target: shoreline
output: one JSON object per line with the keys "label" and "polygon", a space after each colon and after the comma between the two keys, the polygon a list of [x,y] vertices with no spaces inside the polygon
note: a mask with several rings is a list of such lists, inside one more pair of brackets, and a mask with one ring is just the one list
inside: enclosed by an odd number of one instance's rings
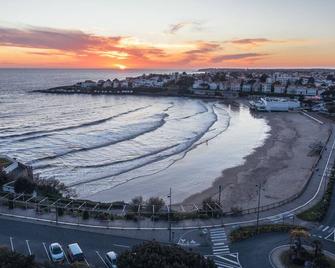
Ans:
{"label": "shoreline", "polygon": [[192,203],[201,204],[205,198],[210,197],[218,200],[218,191],[220,184],[222,187],[221,200],[222,206],[224,211],[229,211],[233,208],[245,209],[257,207],[257,184],[262,183],[261,205],[266,205],[286,199],[298,192],[308,181],[313,166],[318,156],[307,156],[310,149],[308,146],[316,140],[325,141],[328,135],[328,128],[327,124],[322,126],[303,116],[297,113],[266,113],[255,115],[265,119],[271,128],[268,136],[262,145],[254,149],[252,153],[245,157],[244,161],[241,165],[223,170],[221,176],[217,177],[209,188],[199,193],[194,194],[183,200],[182,204],[188,204]]}

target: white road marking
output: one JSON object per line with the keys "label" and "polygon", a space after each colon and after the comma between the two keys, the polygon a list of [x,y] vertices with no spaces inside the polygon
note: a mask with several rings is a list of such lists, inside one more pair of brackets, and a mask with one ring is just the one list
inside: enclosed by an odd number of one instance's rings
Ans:
{"label": "white road marking", "polygon": [[84,260],[87,266],[90,267],[90,266],[87,260],[86,259],[85,257]]}
{"label": "white road marking", "polygon": [[325,225],[321,225],[316,229],[320,230],[325,227],[323,226]]}
{"label": "white road marking", "polygon": [[45,250],[45,252],[50,262],[51,262],[51,259],[48,252],[45,242],[42,243]]}
{"label": "white road marking", "polygon": [[[236,265],[240,265],[240,263],[238,261],[232,260],[228,258],[221,256],[219,256],[217,257],[223,260],[231,263]],[[231,256],[230,254],[229,256]]]}
{"label": "white road marking", "polygon": [[108,266],[105,261],[102,257],[98,251],[95,251],[98,256],[107,268],[108,268]]}
{"label": "white road marking", "polygon": [[10,241],[12,253],[13,252],[15,251],[13,241],[13,237],[10,237]]}
{"label": "white road marking", "polygon": [[26,240],[26,243],[28,250],[30,257],[32,254],[30,247],[29,242],[30,241]]}
{"label": "white road marking", "polygon": [[126,248],[130,248],[130,246],[118,244],[112,244],[113,246]]}
{"label": "white road marking", "polygon": [[324,232],[329,229],[329,226],[327,226],[321,231]]}
{"label": "white road marking", "polygon": [[68,264],[70,264],[69,260],[68,259],[67,255],[62,246],[60,245],[62,252],[63,250],[64,256]]}

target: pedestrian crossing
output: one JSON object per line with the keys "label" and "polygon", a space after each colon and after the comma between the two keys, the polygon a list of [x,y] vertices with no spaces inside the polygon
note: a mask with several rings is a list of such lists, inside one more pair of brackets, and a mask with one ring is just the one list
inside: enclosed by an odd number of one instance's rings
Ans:
{"label": "pedestrian crossing", "polygon": [[213,255],[216,255],[229,254],[230,252],[226,234],[224,228],[220,227],[221,228],[210,229],[210,236],[212,243]]}
{"label": "pedestrian crossing", "polygon": [[323,225],[321,225],[315,229],[312,235],[312,236],[320,239],[324,239],[330,241],[335,242],[335,226]]}
{"label": "pedestrian crossing", "polygon": [[232,253],[221,256],[216,256],[214,257],[214,261],[218,268],[242,268],[242,267],[239,261],[238,254],[239,253]]}
{"label": "pedestrian crossing", "polygon": [[240,261],[239,263],[238,253],[231,253],[229,247],[227,236],[225,231],[224,228],[220,227],[221,228],[214,228],[209,230],[210,237],[212,244],[212,251],[213,253],[212,258],[217,266],[219,268],[241,268]]}

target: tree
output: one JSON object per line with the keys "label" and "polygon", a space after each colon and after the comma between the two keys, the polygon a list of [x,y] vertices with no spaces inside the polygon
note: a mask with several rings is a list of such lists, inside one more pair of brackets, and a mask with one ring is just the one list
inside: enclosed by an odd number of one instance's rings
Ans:
{"label": "tree", "polygon": [[321,258],[323,254],[322,253],[322,243],[318,240],[313,240],[312,242],[312,246],[314,250],[314,255],[313,257],[315,262],[318,262]]}
{"label": "tree", "polygon": [[305,250],[302,245],[302,239],[306,239],[309,237],[309,233],[305,230],[301,229],[294,229],[290,231],[291,245],[291,253],[292,251],[291,258],[292,262],[296,264],[303,264],[305,260],[304,256]]}
{"label": "tree", "polygon": [[130,201],[129,207],[132,212],[136,212],[138,211],[138,207],[144,203],[143,198],[142,196],[136,196],[138,197],[134,197],[131,202]]}
{"label": "tree", "polygon": [[162,198],[156,197],[150,197],[148,201],[146,202],[147,204],[147,210],[150,211],[148,212],[153,211],[153,205],[154,207],[155,212],[159,211],[165,204],[164,200]]}
{"label": "tree", "polygon": [[20,177],[15,181],[14,185],[14,189],[16,193],[21,193],[32,194],[35,189],[36,185],[31,179],[24,177]]}
{"label": "tree", "polygon": [[0,247],[0,267],[11,268],[38,268],[38,265],[36,264],[34,260],[34,256],[25,256],[22,254],[14,252],[11,252],[8,248],[4,247]]}
{"label": "tree", "polygon": [[202,268],[212,268],[216,267],[213,261],[205,258],[199,254],[187,251],[177,246],[172,246],[162,245],[157,242],[146,242],[142,244],[134,247],[131,251],[127,251],[123,253],[119,256],[117,264],[119,268],[140,268],[144,267],[149,268],[155,268],[159,267],[164,268],[195,268],[193,267]]}

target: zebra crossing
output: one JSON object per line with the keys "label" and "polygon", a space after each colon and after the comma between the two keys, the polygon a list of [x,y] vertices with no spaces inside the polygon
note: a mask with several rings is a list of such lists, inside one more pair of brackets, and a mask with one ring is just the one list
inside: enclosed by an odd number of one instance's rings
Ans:
{"label": "zebra crossing", "polygon": [[232,254],[228,254],[221,256],[216,256],[214,257],[214,261],[218,268],[240,268],[242,267],[239,261],[238,254],[239,253],[230,253]]}
{"label": "zebra crossing", "polygon": [[219,268],[241,268],[240,261],[239,263],[238,253],[231,253],[229,247],[227,236],[225,231],[224,228],[220,227],[220,228],[209,229],[210,238],[212,243],[212,251],[213,253],[212,258],[217,266]]}
{"label": "zebra crossing", "polygon": [[213,229],[210,229],[210,236],[212,243],[213,255],[216,255],[229,254],[230,252],[226,234],[224,228],[217,228]]}
{"label": "zebra crossing", "polygon": [[317,228],[316,228],[312,235],[314,237],[321,238],[319,239],[324,239],[330,241],[335,242],[335,227],[334,227],[327,225],[321,225]]}

